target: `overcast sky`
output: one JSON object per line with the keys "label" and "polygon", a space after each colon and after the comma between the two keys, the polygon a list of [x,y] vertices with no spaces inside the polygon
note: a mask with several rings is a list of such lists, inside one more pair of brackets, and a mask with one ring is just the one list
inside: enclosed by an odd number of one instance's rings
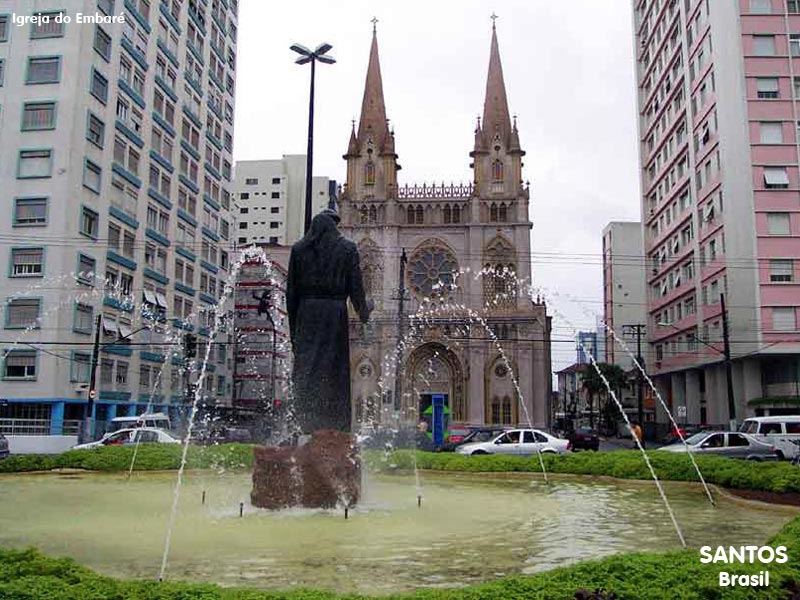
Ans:
{"label": "overcast sky", "polygon": [[[592,312],[602,311],[601,230],[611,220],[636,220],[640,218],[631,6],[629,0],[494,0],[371,2],[362,0],[289,2],[240,0],[235,149],[235,160],[267,159],[306,152],[309,68],[295,65],[290,46],[294,41],[313,48],[324,40],[332,44],[336,65],[318,65],[314,173],[343,181],[351,120],[359,116],[372,32],[371,18],[376,18],[387,115],[395,129],[401,184],[429,181],[468,182],[471,176],[469,165],[475,119],[482,112],[491,33],[491,13],[496,12],[499,43],[511,113],[517,115],[521,143],[527,153],[523,177],[531,181],[533,282],[559,295],[551,307],[577,326],[593,328]],[[574,344],[553,343],[553,370],[557,370],[575,361]],[[572,337],[573,328],[557,316],[553,331],[556,339]]]}

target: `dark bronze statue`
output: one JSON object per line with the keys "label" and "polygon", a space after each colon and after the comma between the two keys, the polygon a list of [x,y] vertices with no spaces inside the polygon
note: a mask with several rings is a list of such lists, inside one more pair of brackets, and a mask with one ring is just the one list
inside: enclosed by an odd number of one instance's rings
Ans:
{"label": "dark bronze statue", "polygon": [[339,217],[333,210],[327,209],[313,218],[310,229],[304,237],[292,247],[289,264],[286,301],[294,359],[293,374],[295,415],[301,431],[306,434],[323,428],[351,432],[349,329],[347,301],[348,297],[361,320],[366,323],[372,309],[372,302],[367,300],[364,292],[357,248],[354,243],[344,238],[338,230]]}

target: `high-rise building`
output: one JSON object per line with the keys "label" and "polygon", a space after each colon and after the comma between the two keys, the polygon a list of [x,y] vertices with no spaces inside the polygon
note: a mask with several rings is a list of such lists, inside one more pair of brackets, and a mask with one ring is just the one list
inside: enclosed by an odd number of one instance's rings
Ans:
{"label": "high-rise building", "polygon": [[[603,230],[602,246],[603,260],[603,283],[604,321],[607,327],[613,329],[614,335],[604,326],[599,331],[604,340],[603,362],[615,364],[628,371],[635,367],[631,356],[617,339],[622,339],[626,346],[635,354],[636,350],[635,326],[645,325],[647,320],[646,301],[646,272],[644,263],[642,241],[642,227],[640,222],[611,222]],[[647,349],[647,337],[641,339],[643,355]]]}
{"label": "high-rise building", "polygon": [[[290,246],[304,235],[306,164],[306,155],[285,155],[281,159],[271,160],[238,161],[235,166],[232,193],[238,208],[234,238],[238,246],[253,244],[282,245]],[[312,216],[328,206],[330,198],[329,188],[332,181],[327,177],[317,176],[312,178]]]}
{"label": "high-rise building", "polygon": [[[198,361],[203,360],[213,318],[210,308],[220,296],[229,271],[230,205],[238,0],[39,0],[5,0],[0,6],[0,170],[6,215],[0,221],[0,233],[6,241],[1,250],[5,338],[0,390],[8,405],[0,408],[0,417],[30,420],[31,431],[56,434],[76,432],[88,400],[93,338],[98,327],[101,341],[94,408],[97,422],[144,411],[147,406],[181,416],[186,390],[181,341],[187,331],[199,335]],[[213,348],[203,393],[213,401],[225,402],[231,396],[225,334]],[[12,17],[39,17],[19,25]]]}
{"label": "high-rise building", "polygon": [[[383,91],[377,36],[373,33],[360,118],[352,130],[346,152],[347,176],[341,199],[342,232],[358,244],[365,289],[377,307],[367,326],[351,325],[351,374],[355,421],[415,422],[431,411],[434,400],[441,394],[450,423],[545,425],[549,420],[552,383],[550,368],[550,321],[544,303],[529,296],[515,278],[531,281],[529,191],[522,177],[522,149],[516,124],[509,111],[497,36],[493,27],[482,119],[474,129],[474,147],[461,149],[472,158],[472,181],[463,185],[399,185],[394,131],[389,127]],[[422,307],[440,306],[414,342],[405,344],[400,360],[399,383],[394,384],[394,359],[398,342],[399,285],[403,252],[407,257],[404,273],[407,298],[403,307],[405,320]],[[463,267],[474,274],[461,277],[456,291],[449,288]],[[478,279],[474,275],[485,269],[486,274]],[[475,315],[484,319],[490,334]],[[492,336],[499,337],[500,351]]]}
{"label": "high-rise building", "polygon": [[642,170],[644,249],[647,258],[648,330],[652,351],[649,366],[669,404],[690,423],[727,424],[730,416],[725,370],[723,295],[727,313],[736,419],[755,414],[797,411],[800,341],[797,310],[800,305],[800,193],[798,118],[800,55],[800,4],[792,0],[637,0],[633,2]]}

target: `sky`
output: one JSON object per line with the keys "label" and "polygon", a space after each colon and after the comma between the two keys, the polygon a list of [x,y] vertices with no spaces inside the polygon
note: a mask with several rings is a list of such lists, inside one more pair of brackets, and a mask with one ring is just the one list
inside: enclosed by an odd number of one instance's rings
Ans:
{"label": "sky", "polygon": [[[296,42],[312,48],[323,42],[332,43],[336,65],[317,65],[314,172],[343,182],[351,121],[359,117],[374,19],[378,18],[377,30],[387,115],[394,127],[400,165],[399,183],[470,182],[469,156],[477,114],[482,114],[491,35],[491,16],[494,12],[510,110],[517,115],[521,143],[525,152],[523,178],[531,182],[533,283],[548,291],[556,341],[574,337],[575,328],[593,329],[602,309],[601,232],[609,221],[636,221],[640,219],[636,105],[631,3],[627,0],[493,0],[370,2],[364,0],[285,2],[266,0],[240,0],[234,159],[243,160],[269,159],[306,152],[310,67],[295,65],[290,45]],[[573,343],[553,343],[553,371],[575,361],[576,350]]]}

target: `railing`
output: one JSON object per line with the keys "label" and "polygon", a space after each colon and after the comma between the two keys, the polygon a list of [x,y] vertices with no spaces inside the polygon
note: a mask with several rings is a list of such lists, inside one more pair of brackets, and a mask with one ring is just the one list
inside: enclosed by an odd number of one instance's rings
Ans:
{"label": "railing", "polygon": [[398,186],[397,191],[397,199],[425,199],[448,198],[471,198],[475,187],[472,183],[466,184],[429,184],[411,185]]}
{"label": "railing", "polygon": [[[11,436],[47,436],[51,435],[51,421],[48,419],[0,419],[0,434]],[[82,420],[64,420],[61,435],[70,436],[78,435],[82,425]]]}

